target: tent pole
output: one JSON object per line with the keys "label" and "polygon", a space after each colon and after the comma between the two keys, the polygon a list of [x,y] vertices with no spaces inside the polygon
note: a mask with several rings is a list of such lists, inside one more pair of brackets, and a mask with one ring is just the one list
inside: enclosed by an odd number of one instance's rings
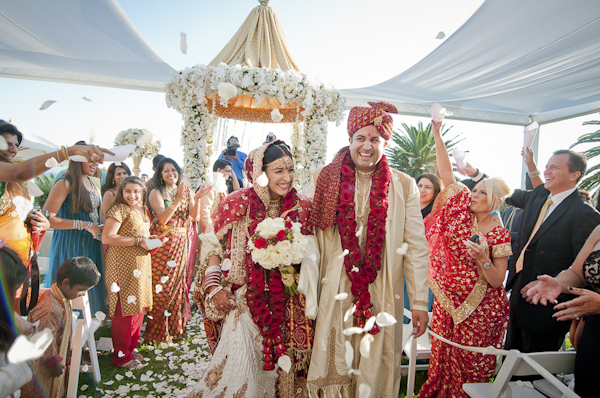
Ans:
{"label": "tent pole", "polygon": [[[534,160],[537,165],[538,163],[538,157],[539,141],[541,125],[540,127],[539,125],[537,133],[532,143],[531,147],[534,153]],[[523,160],[522,165],[522,170],[521,189],[526,189],[526,182],[528,177],[527,174],[528,170],[527,166]],[[525,142],[525,138],[524,136],[523,146],[524,148]]]}

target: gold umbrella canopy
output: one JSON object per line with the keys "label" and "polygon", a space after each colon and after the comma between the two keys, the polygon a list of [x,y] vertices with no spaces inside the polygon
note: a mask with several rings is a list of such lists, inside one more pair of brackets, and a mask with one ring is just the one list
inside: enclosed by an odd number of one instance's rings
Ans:
{"label": "gold umbrella canopy", "polygon": [[[210,62],[208,66],[218,66],[221,62],[230,65],[245,65],[249,67],[277,68],[283,71],[290,70],[300,71],[290,52],[283,29],[273,9],[268,6],[269,0],[261,1],[261,5],[253,9],[238,31],[220,53]],[[282,105],[279,99],[265,97],[259,102],[246,93],[232,98],[228,101],[228,108],[220,105],[218,95],[215,101],[215,112],[218,117],[254,122],[273,123],[270,113],[273,109],[278,109],[283,116],[282,123],[290,123],[304,119],[298,113],[305,110],[295,102]],[[209,103],[213,101],[213,95],[206,96]],[[210,105],[209,112],[213,112]]]}

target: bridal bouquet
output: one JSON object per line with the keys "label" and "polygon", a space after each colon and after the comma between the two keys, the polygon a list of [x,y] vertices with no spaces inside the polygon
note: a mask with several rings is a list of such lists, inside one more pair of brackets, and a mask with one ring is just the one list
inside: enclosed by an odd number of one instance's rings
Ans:
{"label": "bridal bouquet", "polygon": [[282,275],[282,280],[287,290],[292,294],[296,294],[297,280],[299,276],[292,265],[301,263],[302,259],[302,253],[306,248],[306,239],[301,232],[301,224],[297,222],[293,222],[289,219],[279,218],[267,218],[257,225],[255,232],[248,242],[248,246],[251,252],[252,260],[267,270],[278,268]]}

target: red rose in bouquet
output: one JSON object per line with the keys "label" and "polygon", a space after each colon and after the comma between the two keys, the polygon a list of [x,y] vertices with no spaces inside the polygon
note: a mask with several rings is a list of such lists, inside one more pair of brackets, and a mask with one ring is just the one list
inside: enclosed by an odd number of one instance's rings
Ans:
{"label": "red rose in bouquet", "polygon": [[277,241],[281,242],[282,241],[286,239],[286,232],[285,230],[281,230],[277,233],[276,237]]}
{"label": "red rose in bouquet", "polygon": [[268,332],[268,337],[272,339],[274,339],[282,334],[282,331],[280,327],[275,325],[273,325]]}
{"label": "red rose in bouquet", "polygon": [[268,245],[267,240],[263,238],[258,238],[254,243],[255,247],[259,249],[266,249]]}

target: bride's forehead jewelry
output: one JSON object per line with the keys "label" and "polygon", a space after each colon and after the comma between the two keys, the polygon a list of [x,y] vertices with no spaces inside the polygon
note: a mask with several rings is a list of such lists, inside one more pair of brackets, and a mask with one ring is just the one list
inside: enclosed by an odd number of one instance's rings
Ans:
{"label": "bride's forehead jewelry", "polygon": [[277,168],[282,168],[286,170],[293,167],[294,165],[292,160],[289,156],[285,156],[283,157],[278,159],[268,164],[268,167],[272,170],[279,169]]}

